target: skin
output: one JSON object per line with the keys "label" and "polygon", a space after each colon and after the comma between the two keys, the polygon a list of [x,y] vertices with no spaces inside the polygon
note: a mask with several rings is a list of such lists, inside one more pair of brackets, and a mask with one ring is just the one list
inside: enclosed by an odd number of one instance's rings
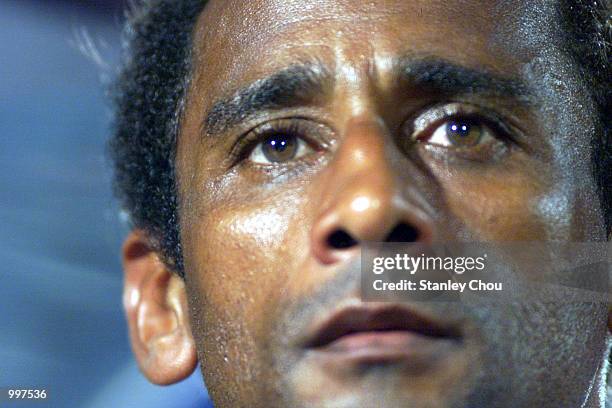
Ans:
{"label": "skin", "polygon": [[[519,2],[356,0],[296,0],[212,1],[200,16],[194,35],[194,70],[181,127],[177,153],[182,245],[185,263],[185,281],[170,272],[147,243],[145,233],[134,231],[123,246],[126,281],[124,299],[133,347],[142,370],[154,383],[169,384],[187,377],[199,362],[216,407],[600,407],[599,390],[609,337],[608,306],[602,303],[526,303],[422,304],[414,307],[433,319],[460,327],[463,345],[448,352],[428,371],[397,365],[339,369],[313,360],[300,346],[300,340],[312,325],[342,305],[359,304],[359,249],[366,241],[383,241],[399,223],[415,229],[421,242],[606,241],[606,233],[588,160],[595,127],[593,106],[570,63],[557,53],[552,10]],[[297,63],[317,61],[330,76],[317,96],[291,107],[261,110],[214,134],[208,133],[206,117],[219,101],[227,100],[250,85]],[[430,58],[524,83],[530,103],[514,95],[470,93],[450,95],[398,80],[397,63]],[[436,129],[428,114],[452,103],[459,111],[497,118],[512,130],[515,141],[502,140],[496,127],[485,145],[460,151],[425,138],[410,144],[412,123],[425,123],[418,133],[426,135]],[[307,141],[307,155],[278,165],[253,162],[253,142],[240,150],[239,159],[231,158],[232,147],[254,134],[251,130],[274,124],[281,128],[296,124]],[[329,245],[328,236],[339,229],[348,233],[359,245],[343,251]]]}

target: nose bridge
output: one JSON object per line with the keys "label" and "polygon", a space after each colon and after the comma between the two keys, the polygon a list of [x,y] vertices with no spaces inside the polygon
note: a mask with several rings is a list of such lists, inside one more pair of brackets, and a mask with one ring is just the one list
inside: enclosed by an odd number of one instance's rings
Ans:
{"label": "nose bridge", "polygon": [[315,257],[324,264],[334,263],[351,253],[350,249],[368,241],[414,242],[431,236],[428,226],[422,215],[404,196],[399,185],[399,173],[402,169],[397,167],[393,141],[384,124],[376,119],[354,119],[347,125],[343,139],[335,155],[326,172],[324,182],[322,206],[313,226],[311,236],[311,245]]}
{"label": "nose bridge", "polygon": [[365,240],[371,240],[382,239],[368,226],[374,223],[385,223],[385,215],[392,216],[388,210],[392,203],[396,190],[396,177],[388,159],[388,147],[389,139],[383,123],[375,119],[358,119],[350,122],[346,129],[346,135],[337,153],[332,170],[333,175],[328,190],[331,195],[331,207],[329,211],[335,212],[353,233]]}

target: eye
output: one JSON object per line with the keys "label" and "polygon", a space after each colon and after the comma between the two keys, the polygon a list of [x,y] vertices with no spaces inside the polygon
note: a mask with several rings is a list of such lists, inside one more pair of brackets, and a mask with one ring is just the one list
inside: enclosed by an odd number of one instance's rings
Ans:
{"label": "eye", "polygon": [[430,136],[425,138],[418,138],[422,141],[435,145],[446,147],[468,148],[489,142],[495,138],[491,129],[487,126],[476,119],[465,118],[467,119],[458,118],[446,120],[434,129]]}
{"label": "eye", "polygon": [[257,143],[248,158],[251,162],[259,164],[266,164],[283,163],[300,158],[314,151],[303,139],[290,133],[276,133],[264,138],[261,142]]}

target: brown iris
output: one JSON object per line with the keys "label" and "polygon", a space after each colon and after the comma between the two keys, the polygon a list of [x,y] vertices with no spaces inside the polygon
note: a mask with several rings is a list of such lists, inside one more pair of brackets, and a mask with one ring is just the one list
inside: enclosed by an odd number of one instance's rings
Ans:
{"label": "brown iris", "polygon": [[271,162],[284,162],[293,159],[297,152],[298,146],[298,142],[295,136],[284,134],[269,136],[263,143],[261,148],[266,159]]}
{"label": "brown iris", "polygon": [[462,120],[458,121],[449,121],[446,126],[447,139],[454,145],[461,147],[472,147],[479,143],[482,137],[483,131],[482,126],[469,120]]}

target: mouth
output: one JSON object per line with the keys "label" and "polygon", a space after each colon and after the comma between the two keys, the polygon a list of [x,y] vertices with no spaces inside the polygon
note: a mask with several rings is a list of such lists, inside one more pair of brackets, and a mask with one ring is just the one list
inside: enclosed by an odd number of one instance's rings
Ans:
{"label": "mouth", "polygon": [[404,360],[421,363],[433,362],[445,353],[462,343],[462,336],[459,330],[454,326],[436,321],[419,314],[403,305],[389,304],[371,304],[346,307],[332,314],[314,329],[305,344],[305,348],[321,356],[361,363],[383,363]]}

